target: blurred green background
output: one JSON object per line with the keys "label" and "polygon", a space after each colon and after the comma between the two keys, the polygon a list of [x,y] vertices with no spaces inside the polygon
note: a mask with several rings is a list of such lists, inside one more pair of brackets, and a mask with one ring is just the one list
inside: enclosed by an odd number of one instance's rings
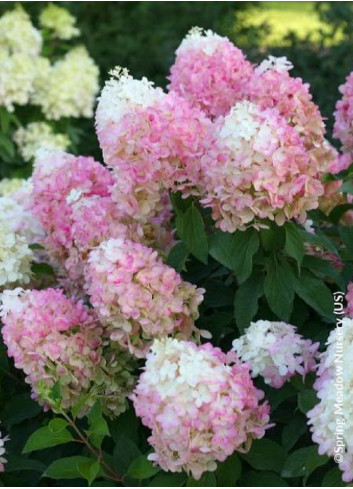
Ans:
{"label": "blurred green background", "polygon": [[[107,78],[107,72],[116,65],[126,66],[135,77],[146,76],[161,86],[165,86],[169,68],[174,59],[174,52],[187,31],[194,25],[211,29],[222,35],[228,36],[234,43],[245,51],[251,61],[259,61],[268,54],[287,56],[295,66],[293,73],[311,84],[314,97],[327,120],[329,137],[331,131],[334,106],[338,96],[338,87],[353,68],[353,4],[348,2],[167,2],[62,2],[62,6],[69,9],[77,18],[82,34],[82,40],[101,69],[101,83]],[[81,144],[81,153],[98,155],[98,150],[91,121],[81,121],[87,135]],[[35,21],[39,12],[47,2],[21,2]],[[1,2],[0,13],[14,6],[16,2]]]}

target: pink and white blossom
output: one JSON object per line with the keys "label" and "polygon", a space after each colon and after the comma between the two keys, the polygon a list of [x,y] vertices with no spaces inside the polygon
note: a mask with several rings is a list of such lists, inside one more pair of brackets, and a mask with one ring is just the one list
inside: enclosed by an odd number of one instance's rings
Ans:
{"label": "pink and white blossom", "polygon": [[148,440],[154,451],[148,457],[165,471],[180,472],[184,470],[198,480],[204,472],[217,470],[217,462],[222,462],[235,451],[246,453],[250,448],[253,439],[261,438],[269,426],[269,404],[259,402],[263,397],[263,392],[256,389],[251,379],[248,366],[239,362],[234,354],[227,355],[209,343],[199,346],[189,342],[169,339],[155,340],[148,354],[144,370],[131,397],[137,415],[141,418],[144,425],[151,429],[151,435]]}

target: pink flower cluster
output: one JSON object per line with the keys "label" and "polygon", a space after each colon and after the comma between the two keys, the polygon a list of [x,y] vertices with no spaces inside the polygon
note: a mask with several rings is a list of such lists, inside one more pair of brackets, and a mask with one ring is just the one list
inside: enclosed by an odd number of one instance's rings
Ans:
{"label": "pink flower cluster", "polygon": [[155,251],[141,244],[122,239],[111,239],[102,243],[90,253],[85,271],[86,289],[91,303],[95,308],[100,319],[109,328],[111,340],[120,342],[121,346],[128,349],[137,356],[144,356],[153,338],[159,338],[172,334],[183,339],[189,339],[193,334],[197,337],[199,333],[194,324],[194,320],[198,318],[198,305],[202,302],[204,290],[183,281],[178,273],[172,268],[164,264]]}
{"label": "pink flower cluster", "polygon": [[201,201],[204,206],[211,207],[213,219],[223,231],[233,232],[261,219],[275,220],[278,225],[282,225],[286,220],[297,218],[304,223],[306,211],[316,208],[318,204],[318,198],[323,192],[323,188],[318,177],[316,169],[310,167],[310,158],[296,130],[289,125],[276,109],[261,110],[258,106],[250,102],[244,101],[236,104],[225,118],[220,118],[215,128],[219,145],[202,161],[205,195]]}
{"label": "pink flower cluster", "polygon": [[247,97],[253,102],[259,105],[260,109],[276,108],[282,116],[286,119],[287,123],[294,127],[300,136],[309,154],[312,161],[308,172],[312,165],[315,172],[319,169],[326,172],[326,166],[329,162],[331,158],[330,154],[324,140],[325,126],[318,107],[312,100],[312,96],[309,91],[309,84],[303,82],[301,78],[294,78],[288,73],[292,66],[285,58],[275,58],[270,56],[269,59],[264,60],[255,70],[248,87]]}
{"label": "pink flower cluster", "polygon": [[141,417],[143,424],[153,431],[148,440],[155,452],[149,455],[149,459],[160,465],[163,470],[175,472],[186,471],[196,479],[200,478],[203,472],[216,470],[217,461],[223,461],[235,451],[248,452],[253,439],[261,438],[269,426],[269,407],[267,403],[260,404],[263,393],[255,388],[250,377],[248,366],[238,362],[235,355],[228,356],[208,343],[198,347],[193,343],[171,339],[155,340],[147,359],[146,364],[137,386],[131,396],[137,415]]}
{"label": "pink flower cluster", "polygon": [[84,194],[87,198],[94,195],[104,197],[109,196],[109,189],[113,182],[109,171],[91,157],[76,156],[59,151],[57,152],[43,152],[36,161],[33,174],[33,180],[34,190],[33,194],[34,204],[33,210],[40,221],[48,237],[48,244],[55,249],[70,248],[72,241],[71,219],[72,211],[70,203],[75,197]]}
{"label": "pink flower cluster", "polygon": [[251,77],[253,70],[251,63],[246,58],[242,51],[236,47],[226,38],[218,35],[209,30],[204,32],[199,28],[193,28],[182,42],[176,52],[176,60],[170,71],[170,78],[169,90],[174,91],[190,102],[192,106],[203,110],[207,116],[212,117],[225,116],[236,102],[244,98],[247,86]]}
{"label": "pink flower cluster", "polygon": [[56,410],[57,406],[49,393],[57,381],[61,384],[61,402],[60,409],[77,409],[80,415],[86,414],[99,396],[102,400],[107,415],[117,415],[126,408],[125,398],[134,383],[130,372],[129,359],[126,354],[110,347],[103,351],[104,343],[104,331],[95,318],[93,312],[80,301],[76,302],[66,297],[60,289],[32,290],[17,289],[4,291],[1,298],[0,316],[4,325],[2,331],[4,342],[8,349],[8,355],[13,358],[16,368],[23,370],[26,375],[26,382],[31,385],[34,398],[43,405]]}
{"label": "pink flower cluster", "polygon": [[311,340],[305,340],[301,335],[296,332],[296,328],[292,325],[281,322],[273,322],[260,320],[251,324],[241,337],[233,341],[233,348],[239,358],[250,365],[252,377],[262,376],[266,383],[276,388],[281,388],[285,382],[297,373],[304,377],[307,373],[315,370],[317,353],[319,347],[319,343],[312,343]]}
{"label": "pink flower cluster", "polygon": [[122,215],[130,215],[138,219],[144,219],[155,214],[160,207],[161,196],[165,189],[182,190],[185,195],[193,193],[200,179],[201,166],[200,161],[213,141],[211,121],[199,110],[191,107],[186,100],[174,93],[165,94],[144,79],[135,81],[126,71],[117,71],[112,73],[117,77],[108,81],[101,95],[96,115],[97,133],[106,163],[112,168],[116,179],[112,194]]}
{"label": "pink flower cluster", "polygon": [[167,195],[161,196],[162,210],[148,221],[141,223],[130,217],[123,216],[112,198],[111,191],[114,181],[112,173],[92,158],[75,156],[60,152],[43,153],[36,162],[33,178],[34,186],[34,203],[33,210],[46,232],[44,243],[54,263],[58,265],[64,275],[67,273],[70,280],[82,282],[84,263],[90,250],[106,239],[126,236],[145,243],[167,252],[174,242],[170,222],[171,206]]}
{"label": "pink flower cluster", "polygon": [[334,132],[334,137],[340,140],[344,152],[349,153],[352,157],[353,153],[353,71],[347,77],[345,83],[338,88],[343,97],[336,104]]}

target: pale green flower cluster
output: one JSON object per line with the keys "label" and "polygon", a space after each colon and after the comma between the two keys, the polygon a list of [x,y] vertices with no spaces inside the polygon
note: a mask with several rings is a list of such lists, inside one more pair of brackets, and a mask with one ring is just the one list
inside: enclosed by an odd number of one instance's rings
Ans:
{"label": "pale green flower cluster", "polygon": [[5,178],[0,181],[0,197],[3,197],[8,196],[20,189],[22,187],[24,180],[20,178],[10,178],[12,179]]}
{"label": "pale green flower cluster", "polygon": [[29,283],[31,276],[31,264],[33,256],[33,253],[29,247],[25,237],[17,233],[12,232],[3,221],[0,221],[0,287],[15,283]]}
{"label": "pale green flower cluster", "polygon": [[[44,116],[48,119],[57,120],[63,117],[91,117],[96,95],[98,91],[98,69],[86,50],[83,46],[75,47],[67,52],[64,57],[51,64],[49,59],[41,56],[43,41],[42,33],[34,27],[28,15],[21,6],[0,16],[0,105],[12,113],[17,105],[35,104],[41,107]],[[80,34],[75,24],[75,18],[64,9],[55,5],[50,5],[41,13],[40,22],[42,27],[51,31],[53,37],[60,39],[67,40]]]}
{"label": "pale green flower cluster", "polygon": [[99,70],[83,45],[72,49],[61,59],[52,65],[46,75],[42,77],[38,84],[33,99],[33,103],[41,106],[43,112],[48,119],[57,120],[63,117],[92,117],[95,98],[99,88],[98,81]]}
{"label": "pale green flower cluster", "polygon": [[66,150],[70,143],[69,137],[66,134],[54,133],[50,125],[44,122],[33,122],[24,127],[20,127],[15,133],[13,138],[19,149],[21,155],[25,161],[30,161],[35,157],[37,152],[41,147],[49,150]]}
{"label": "pale green flower cluster", "polygon": [[9,55],[16,53],[23,53],[29,55],[36,56],[40,54],[42,43],[42,38],[39,30],[33,26],[28,15],[20,6],[15,9],[7,12],[0,18],[0,43],[1,49],[6,50]]}
{"label": "pale green flower cluster", "polygon": [[53,37],[64,40],[69,40],[80,35],[80,30],[76,26],[76,19],[66,10],[54,4],[50,4],[41,12],[39,20],[41,27],[49,30]]}

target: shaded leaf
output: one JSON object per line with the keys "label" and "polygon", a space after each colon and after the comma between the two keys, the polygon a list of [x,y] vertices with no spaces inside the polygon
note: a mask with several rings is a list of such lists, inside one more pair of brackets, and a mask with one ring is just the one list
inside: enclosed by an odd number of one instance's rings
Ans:
{"label": "shaded leaf", "polygon": [[84,456],[74,456],[70,457],[66,457],[61,459],[56,460],[49,465],[43,476],[54,479],[69,479],[82,478],[82,475],[79,470],[78,466],[83,463],[92,461],[92,459]]}
{"label": "shaded leaf", "polygon": [[208,258],[208,246],[207,237],[205,232],[203,219],[198,209],[197,209],[193,203],[186,211],[185,213],[179,213],[176,218],[176,227],[179,235],[188,250],[203,263],[207,264]]}
{"label": "shaded leaf", "polygon": [[266,260],[266,275],[264,285],[265,295],[271,310],[276,314],[278,318],[284,321],[288,321],[292,313],[294,296],[294,274],[289,264],[285,260],[278,261],[276,257],[271,257]]}
{"label": "shaded leaf", "polygon": [[295,281],[295,291],[300,298],[309,305],[322,316],[329,320],[334,321],[334,317],[333,310],[334,306],[333,299],[331,292],[325,284],[319,279],[309,272],[303,271],[301,274],[300,278]]}
{"label": "shaded leaf", "polygon": [[233,234],[221,232],[218,232],[211,236],[209,242],[210,249],[209,250],[211,256],[220,263],[235,272],[239,283],[243,282],[251,275],[253,264],[253,257],[259,247],[259,235],[257,231],[253,229],[249,229],[245,231],[239,231]]}
{"label": "shaded leaf", "polygon": [[240,285],[236,293],[234,301],[234,313],[238,329],[242,333],[250,324],[250,323],[255,316],[258,310],[258,303],[259,299],[264,293],[264,276],[259,273],[254,273],[253,275]]}
{"label": "shaded leaf", "polygon": [[254,468],[258,470],[267,470],[280,473],[286,458],[287,454],[283,447],[276,443],[271,440],[265,439],[261,439],[253,442],[253,444],[250,450],[247,454],[243,456],[244,460],[248,463]]}
{"label": "shaded leaf", "polygon": [[318,452],[318,448],[316,445],[299,449],[291,454],[290,455],[285,462],[282,472],[282,477],[288,478],[297,477],[309,476],[315,469],[327,463],[329,459],[327,456],[319,455]]}
{"label": "shaded leaf", "polygon": [[173,247],[169,253],[167,260],[167,264],[172,267],[178,272],[180,272],[184,269],[186,261],[188,257],[189,253],[184,243],[180,242],[181,243],[178,243]]}
{"label": "shaded leaf", "polygon": [[145,455],[141,455],[134,460],[129,467],[127,473],[128,476],[137,479],[145,479],[151,477],[161,471],[160,467],[154,465],[149,461]]}

